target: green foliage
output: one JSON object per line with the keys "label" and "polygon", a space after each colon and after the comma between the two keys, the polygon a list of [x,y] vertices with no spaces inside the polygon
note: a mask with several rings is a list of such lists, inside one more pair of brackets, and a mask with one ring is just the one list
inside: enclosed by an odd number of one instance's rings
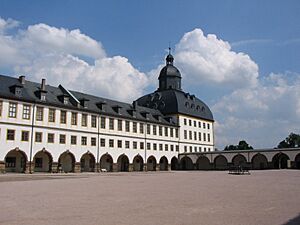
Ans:
{"label": "green foliage", "polygon": [[253,149],[253,147],[248,144],[245,140],[241,140],[243,141],[239,141],[238,145],[229,145],[224,148],[224,150],[246,150]]}
{"label": "green foliage", "polygon": [[290,134],[286,139],[282,141],[278,144],[277,148],[291,148],[300,147],[300,135],[298,134],[290,133]]}

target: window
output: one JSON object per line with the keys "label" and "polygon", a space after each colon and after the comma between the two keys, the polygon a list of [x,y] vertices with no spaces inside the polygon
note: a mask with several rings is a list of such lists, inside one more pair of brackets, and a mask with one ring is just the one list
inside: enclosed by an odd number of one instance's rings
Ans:
{"label": "window", "polygon": [[197,151],[197,147],[195,145],[194,150],[196,153]]}
{"label": "window", "polygon": [[118,131],[122,131],[122,120],[118,120]]}
{"label": "window", "polygon": [[87,137],[86,136],[82,136],[81,139],[81,145],[87,145]]}
{"label": "window", "polygon": [[207,141],[210,142],[210,134],[207,134]]}
{"label": "window", "polygon": [[207,129],[210,129],[210,124],[208,122],[207,127]]}
{"label": "window", "polygon": [[7,140],[15,140],[15,130],[8,129],[7,132]]}
{"label": "window", "polygon": [[21,136],[21,141],[29,141],[29,131],[22,131]]}
{"label": "window", "polygon": [[60,144],[65,144],[66,142],[66,135],[62,134],[60,134],[59,139]]}
{"label": "window", "polygon": [[37,107],[36,111],[37,109],[36,114],[36,121],[43,121],[43,114],[44,108],[42,107]]}
{"label": "window", "polygon": [[87,127],[87,114],[82,114],[81,125],[81,126],[86,127]]}
{"label": "window", "polygon": [[102,138],[100,140],[100,145],[101,147],[105,147],[105,140],[106,139]]}
{"label": "window", "polygon": [[167,138],[168,134],[168,127],[165,127],[165,135]]}
{"label": "window", "polygon": [[137,123],[135,122],[133,122],[133,132],[136,133],[137,133]]}
{"label": "window", "polygon": [[153,150],[155,150],[156,152],[157,148],[157,144],[155,143],[153,143]]}
{"label": "window", "polygon": [[194,127],[198,126],[197,125],[196,121],[194,121]]}
{"label": "window", "polygon": [[203,141],[206,141],[206,133],[203,133]]}
{"label": "window", "polygon": [[184,146],[184,152],[187,152],[187,146]]}
{"label": "window", "polygon": [[35,132],[35,142],[40,142],[38,143],[42,142],[42,132]]}
{"label": "window", "polygon": [[15,103],[10,102],[9,105],[9,112],[8,116],[11,118],[16,118],[17,112],[17,104]]}
{"label": "window", "polygon": [[159,126],[159,136],[162,136],[162,126]]}
{"label": "window", "polygon": [[203,127],[205,130],[206,126],[206,125],[203,121]]}
{"label": "window", "polygon": [[163,149],[163,144],[159,144],[159,150],[162,151]]}
{"label": "window", "polygon": [[122,148],[122,140],[118,140],[117,143],[118,148]]}
{"label": "window", "polygon": [[192,146],[190,146],[190,150],[188,151],[192,152]]}
{"label": "window", "polygon": [[184,125],[187,125],[187,120],[188,119],[184,118]]}
{"label": "window", "polygon": [[141,150],[144,149],[144,142],[140,142],[140,148]]}
{"label": "window", "polygon": [[179,145],[176,145],[176,152],[179,152]]}
{"label": "window", "polygon": [[128,149],[129,149],[130,145],[130,142],[129,141],[125,141],[125,148]]}
{"label": "window", "polygon": [[178,138],[178,129],[175,129],[175,137]]}
{"label": "window", "polygon": [[206,147],[204,147],[204,152],[206,152]]}
{"label": "window", "polygon": [[72,111],[71,118],[71,124],[73,125],[77,125],[77,113],[73,112]]}
{"label": "window", "polygon": [[31,107],[30,105],[23,105],[23,114],[22,118],[28,120],[30,119],[30,115]]}
{"label": "window", "polygon": [[6,157],[5,162],[5,167],[9,168],[13,168],[16,167],[16,157]]}
{"label": "window", "polygon": [[174,132],[172,131],[175,129],[171,128],[170,129],[170,136],[173,137],[174,136]]}
{"label": "window", "polygon": [[2,111],[3,103],[4,102],[0,101],[0,118],[2,115]]}
{"label": "window", "polygon": [[184,139],[187,139],[187,130],[184,130]]}
{"label": "window", "polygon": [[96,146],[96,138],[95,137],[91,137],[91,146]]}
{"label": "window", "polygon": [[106,119],[105,117],[101,117],[100,120],[100,127],[103,129],[105,129],[105,125]]}
{"label": "window", "polygon": [[97,117],[94,115],[92,115],[91,118],[91,127],[96,128],[97,126]]}
{"label": "window", "polygon": [[109,118],[109,128],[110,130],[114,130],[114,119],[113,118]]}
{"label": "window", "polygon": [[144,124],[142,123],[140,123],[140,133],[143,134],[144,132]]}
{"label": "window", "polygon": [[113,148],[114,146],[114,140],[113,139],[109,139],[109,147]]}
{"label": "window", "polygon": [[201,145],[199,148],[199,152],[203,151],[202,150]]}
{"label": "window", "polygon": [[174,151],[174,145],[170,145],[170,150],[173,151]]}
{"label": "window", "polygon": [[55,122],[55,109],[51,108],[49,108],[48,122]]}
{"label": "window", "polygon": [[35,167],[38,168],[42,168],[43,166],[43,158],[39,157],[41,158],[35,158]]}
{"label": "window", "polygon": [[199,132],[198,135],[199,141],[201,141],[201,132]]}
{"label": "window", "polygon": [[66,124],[67,116],[66,115],[66,111],[62,110],[61,109],[60,118],[60,123],[62,124]]}
{"label": "window", "polygon": [[165,151],[168,151],[168,144],[165,144]]}
{"label": "window", "polygon": [[71,145],[76,145],[77,143],[77,136],[72,135],[71,138]]}
{"label": "window", "polygon": [[192,131],[189,131],[189,139],[192,140]]}
{"label": "window", "polygon": [[198,125],[198,127],[201,128],[201,122],[199,120]]}
{"label": "window", "polygon": [[153,125],[153,135],[157,135],[157,129],[156,125]]}
{"label": "window", "polygon": [[133,141],[133,149],[137,149],[137,142],[135,141]]}
{"label": "window", "polygon": [[48,143],[54,143],[54,133],[48,133]]}
{"label": "window", "polygon": [[149,143],[147,143],[147,150],[151,150],[151,144]]}
{"label": "window", "polygon": [[151,132],[151,128],[150,124],[147,124],[147,134],[150,134]]}
{"label": "window", "polygon": [[197,133],[198,132],[194,131],[194,140],[197,140]]}
{"label": "window", "polygon": [[192,122],[190,118],[189,121],[189,126],[192,126]]}
{"label": "window", "polygon": [[126,132],[130,132],[130,121],[125,121],[125,130]]}

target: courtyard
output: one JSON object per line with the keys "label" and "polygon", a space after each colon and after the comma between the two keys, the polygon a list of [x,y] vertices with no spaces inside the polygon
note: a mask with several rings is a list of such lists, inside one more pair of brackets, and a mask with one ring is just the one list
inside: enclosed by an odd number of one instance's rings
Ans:
{"label": "courtyard", "polygon": [[192,171],[158,172],[104,173],[56,174],[0,174],[0,197],[1,201],[0,216],[0,224],[70,224],[74,225],[78,224],[113,225],[129,224],[133,225],[148,224],[165,225],[169,224],[176,225],[199,225],[203,224],[212,225],[226,224],[235,225],[264,225],[299,224],[300,219],[300,170],[265,170],[263,171],[251,171],[251,175],[229,175],[227,171]]}

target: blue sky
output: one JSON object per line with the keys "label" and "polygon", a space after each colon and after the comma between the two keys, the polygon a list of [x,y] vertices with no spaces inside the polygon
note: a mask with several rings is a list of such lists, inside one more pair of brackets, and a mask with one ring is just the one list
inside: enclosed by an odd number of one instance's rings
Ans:
{"label": "blue sky", "polygon": [[[114,98],[131,101],[130,96],[137,96],[155,90],[157,74],[163,63],[167,48],[170,42],[175,56],[175,63],[183,73],[183,88],[206,101],[213,110],[217,123],[217,134],[220,138],[217,144],[220,148],[244,138],[256,147],[272,147],[291,132],[299,132],[297,122],[300,117],[300,102],[298,107],[298,85],[300,69],[300,1],[295,1],[152,1],[30,1],[0,0],[0,18],[7,22],[9,18],[18,22],[10,28],[3,28],[2,36],[6,41],[11,37],[16,46],[23,46],[8,53],[17,52],[11,57],[20,58],[20,62],[6,62],[6,59],[0,57],[0,73],[4,74],[29,73],[34,74],[33,78],[39,77],[40,71],[48,71],[48,80],[56,84],[58,74],[52,71],[59,56],[60,62],[72,58],[72,64],[68,61],[68,72],[74,65],[76,56],[80,59],[80,69],[87,68],[86,63],[92,66],[100,64],[102,71],[118,77],[121,70],[130,77],[138,76],[139,91],[130,90],[130,83],[126,87],[129,94],[123,98],[122,93]],[[64,46],[59,50],[55,50],[56,56],[51,55],[52,64],[42,64],[50,59],[41,60],[50,50],[42,51],[35,46],[31,47],[33,53],[28,45],[22,45],[27,41],[37,40],[34,31],[39,34],[41,27],[36,27],[33,32],[29,27],[44,23],[50,34],[44,36],[41,43],[47,43],[52,36],[54,29],[70,31],[80,29],[79,41],[70,47],[65,45],[65,41],[60,39],[54,46]],[[113,98],[108,85],[102,91],[96,90],[91,92]],[[205,59],[204,65],[203,58],[198,62],[193,57],[195,52]],[[237,108],[249,108],[248,100],[254,106],[240,113]],[[68,82],[69,88],[87,90]],[[271,92],[279,91],[280,98],[272,98]],[[289,114],[277,105],[290,108],[293,113]],[[196,69],[192,63],[204,67],[209,64],[208,68]],[[212,38],[208,38],[208,34],[215,34],[217,42]],[[241,125],[241,121],[250,121],[250,124]],[[31,66],[23,60],[29,57]],[[100,49],[98,53],[94,52],[95,47]],[[84,35],[90,39],[85,43]],[[228,42],[230,49],[222,43]],[[103,76],[95,72],[93,76]],[[72,51],[77,47],[82,50]],[[59,70],[65,71],[67,66]],[[185,34],[188,41],[184,42]],[[119,69],[118,73],[112,66]],[[95,46],[94,40],[99,44]],[[229,68],[223,70],[222,66]],[[241,97],[236,100],[236,95]],[[291,102],[293,98],[297,102]],[[6,52],[7,48],[1,51]]]}

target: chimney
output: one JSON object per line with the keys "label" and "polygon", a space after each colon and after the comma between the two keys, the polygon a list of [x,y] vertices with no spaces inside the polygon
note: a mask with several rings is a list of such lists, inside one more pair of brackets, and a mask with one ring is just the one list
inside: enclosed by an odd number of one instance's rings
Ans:
{"label": "chimney", "polygon": [[25,83],[25,76],[21,75],[20,77],[19,75],[19,81],[23,86]]}
{"label": "chimney", "polygon": [[134,100],[132,106],[133,104],[133,109],[136,109],[137,107],[137,102],[135,101]]}
{"label": "chimney", "polygon": [[44,79],[42,79],[41,87],[41,91],[45,91],[46,89],[45,84],[46,86],[46,80]]}

